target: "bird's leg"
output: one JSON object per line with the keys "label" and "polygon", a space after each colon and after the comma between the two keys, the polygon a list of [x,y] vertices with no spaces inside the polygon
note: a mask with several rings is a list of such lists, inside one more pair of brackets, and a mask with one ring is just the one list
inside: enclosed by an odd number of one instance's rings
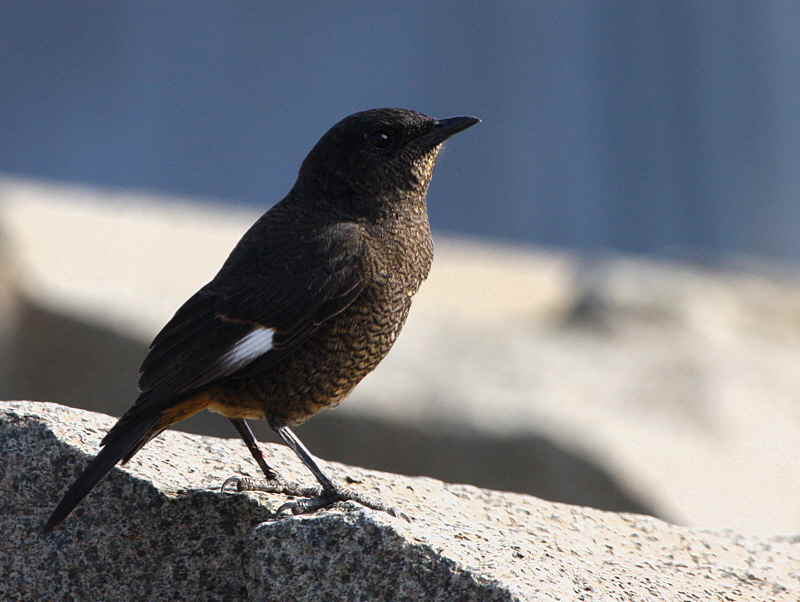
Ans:
{"label": "bird's leg", "polygon": [[296,514],[308,513],[331,505],[338,501],[355,501],[367,507],[397,516],[396,510],[379,500],[370,498],[348,488],[344,488],[336,484],[324,474],[311,453],[288,427],[275,425],[273,428],[281,438],[297,455],[305,465],[313,474],[321,486],[321,490],[316,495],[284,504],[278,510],[279,514],[287,511]]}
{"label": "bird's leg", "polygon": [[264,456],[258,444],[250,426],[245,419],[237,419],[229,418],[230,422],[232,423],[264,474],[268,481],[278,480],[278,475],[266,462]]}
{"label": "bird's leg", "polygon": [[337,485],[323,473],[312,454],[288,427],[281,425],[273,425],[273,429],[280,437],[297,455],[306,467],[312,472],[319,483],[321,487],[303,487],[297,483],[274,480],[266,483],[259,483],[251,479],[228,479],[227,483],[236,480],[236,491],[262,491],[272,493],[280,493],[302,498],[295,501],[285,503],[278,509],[277,514],[299,514],[310,513],[329,506],[339,501],[355,501],[364,506],[396,516],[400,515],[395,509],[378,500],[369,497],[352,490]]}

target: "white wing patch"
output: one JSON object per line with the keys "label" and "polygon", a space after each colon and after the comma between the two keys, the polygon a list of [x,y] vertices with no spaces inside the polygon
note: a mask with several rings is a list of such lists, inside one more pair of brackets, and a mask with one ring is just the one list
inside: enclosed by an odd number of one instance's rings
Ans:
{"label": "white wing patch", "polygon": [[220,357],[220,364],[226,374],[240,369],[264,354],[271,350],[273,338],[274,330],[262,327],[256,327],[249,333],[236,342],[227,352]]}

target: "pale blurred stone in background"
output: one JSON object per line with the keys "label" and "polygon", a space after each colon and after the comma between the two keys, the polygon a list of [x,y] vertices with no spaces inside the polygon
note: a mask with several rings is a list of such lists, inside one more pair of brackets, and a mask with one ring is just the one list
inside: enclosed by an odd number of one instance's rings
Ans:
{"label": "pale blurred stone in background", "polygon": [[[393,352],[338,411],[324,413],[302,428],[302,437],[319,456],[363,466],[533,494],[549,499],[609,509],[651,513],[677,523],[706,527],[730,527],[746,533],[787,533],[800,531],[800,464],[797,460],[800,439],[800,280],[796,275],[760,267],[749,271],[725,271],[612,257],[582,257],[436,236],[435,268],[415,301],[409,321]],[[152,337],[185,299],[212,276],[257,213],[217,204],[79,189],[6,179],[0,181],[0,312],[0,399],[42,399],[120,415],[134,399],[137,368]],[[233,431],[221,417],[205,415],[184,423],[194,431],[233,437]]]}

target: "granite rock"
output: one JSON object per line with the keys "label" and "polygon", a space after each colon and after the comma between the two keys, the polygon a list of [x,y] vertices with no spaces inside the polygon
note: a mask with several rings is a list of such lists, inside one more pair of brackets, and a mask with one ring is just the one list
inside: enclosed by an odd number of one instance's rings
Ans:
{"label": "granite rock", "polygon": [[[0,599],[420,600],[796,600],[800,594],[800,538],[745,536],[733,532],[680,528],[646,516],[613,513],[543,501],[533,497],[445,483],[428,478],[410,478],[331,463],[327,464],[333,475],[372,495],[379,494],[410,516],[408,521],[347,503],[304,517],[274,519],[273,511],[286,499],[272,494],[230,494],[218,492],[220,483],[230,475],[259,476],[241,442],[167,431],[143,449],[128,466],[115,469],[58,529],[47,535],[40,529],[61,494],[93,453],[113,418],[49,403],[0,401],[0,559]],[[287,478],[311,480],[287,448],[268,444],[265,450],[275,468]]]}

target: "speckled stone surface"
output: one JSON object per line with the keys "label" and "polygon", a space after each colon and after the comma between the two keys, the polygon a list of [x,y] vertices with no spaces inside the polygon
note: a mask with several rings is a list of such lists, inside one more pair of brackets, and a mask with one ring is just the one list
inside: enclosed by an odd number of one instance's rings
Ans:
{"label": "speckled stone surface", "polygon": [[[0,599],[401,600],[800,600],[800,537],[759,537],[678,527],[647,517],[612,513],[546,502],[536,498],[328,464],[331,473],[365,492],[380,495],[412,517],[409,522],[348,503],[314,515],[270,521],[271,514],[286,498],[269,494],[221,494],[217,489],[224,479],[235,474],[259,476],[241,442],[167,432],[147,446],[127,467],[113,471],[55,533],[43,534],[40,528],[62,493],[83,466],[114,419],[48,403],[0,402],[0,571]],[[311,483],[311,478],[284,446],[266,445],[270,461],[285,477]]]}

